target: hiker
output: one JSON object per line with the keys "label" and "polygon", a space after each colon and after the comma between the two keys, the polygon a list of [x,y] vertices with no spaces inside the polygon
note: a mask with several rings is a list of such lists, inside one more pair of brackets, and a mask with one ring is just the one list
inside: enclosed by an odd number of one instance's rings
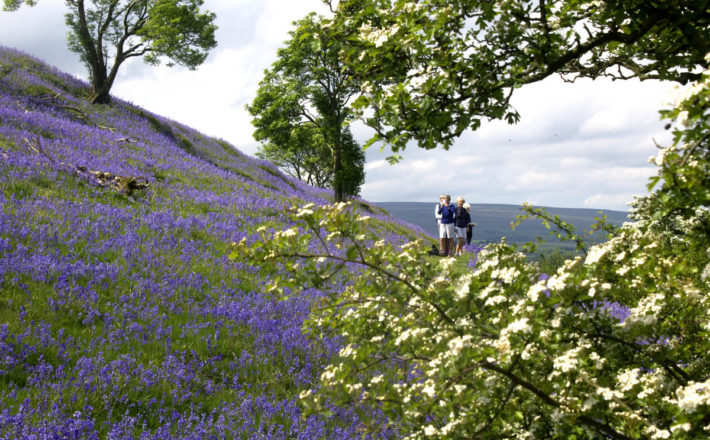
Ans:
{"label": "hiker", "polygon": [[436,212],[441,216],[439,226],[439,234],[441,249],[441,256],[453,256],[454,252],[453,248],[454,236],[454,208],[450,203],[451,199],[449,195],[444,195],[443,201]]}
{"label": "hiker", "polygon": [[475,225],[475,223],[470,222],[470,204],[466,203],[464,203],[463,207],[467,212],[469,216],[469,222],[466,228],[466,244],[469,245],[471,244],[473,228]]}
{"label": "hiker", "polygon": [[454,209],[454,218],[455,230],[458,241],[456,252],[457,257],[458,256],[462,255],[467,232],[468,225],[470,224],[471,220],[469,213],[464,206],[465,200],[461,195],[457,199],[457,205]]}

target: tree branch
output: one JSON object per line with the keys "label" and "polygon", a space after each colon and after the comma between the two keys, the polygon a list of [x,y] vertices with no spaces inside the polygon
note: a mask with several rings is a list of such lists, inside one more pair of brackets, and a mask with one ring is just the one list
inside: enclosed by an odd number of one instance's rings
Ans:
{"label": "tree branch", "polygon": [[[544,403],[549,406],[559,408],[563,406],[558,402],[529,382],[490,362],[483,361],[478,364],[483,368],[496,372],[506,377],[513,383],[526,389],[536,396]],[[611,438],[617,440],[632,440],[632,438],[618,432],[611,427],[588,416],[581,414],[576,418],[587,425],[596,429]]]}

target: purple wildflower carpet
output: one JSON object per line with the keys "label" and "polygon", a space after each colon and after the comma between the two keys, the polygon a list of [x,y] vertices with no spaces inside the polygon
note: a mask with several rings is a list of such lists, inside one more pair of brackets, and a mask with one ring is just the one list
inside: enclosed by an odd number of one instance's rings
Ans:
{"label": "purple wildflower carpet", "polygon": [[[25,54],[0,46],[0,438],[73,439],[196,439],[219,438],[268,439],[348,439],[361,437],[358,414],[347,408],[334,408],[329,416],[304,416],[296,403],[299,392],[315,383],[325,362],[338,347],[337,339],[310,339],[300,328],[318,291],[306,290],[288,301],[277,301],[262,292],[264,282],[257,267],[232,263],[227,257],[231,241],[252,240],[259,225],[275,230],[291,227],[283,209],[292,201],[330,204],[330,191],[311,187],[280,173],[272,164],[245,155],[230,145],[115,98],[110,105],[93,106],[87,102],[88,85]],[[383,238],[403,243],[424,232],[396,221],[373,206]]]}

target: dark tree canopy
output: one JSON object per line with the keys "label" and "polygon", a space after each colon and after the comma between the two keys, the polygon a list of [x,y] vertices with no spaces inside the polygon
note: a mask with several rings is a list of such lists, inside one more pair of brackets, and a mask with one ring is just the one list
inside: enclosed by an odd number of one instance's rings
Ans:
{"label": "dark tree canopy", "polygon": [[265,73],[253,102],[247,108],[254,118],[252,122],[255,127],[254,138],[263,142],[259,156],[271,160],[289,174],[319,186],[333,186],[335,201],[340,201],[349,196],[358,195],[364,179],[364,154],[353,138],[347,125],[351,115],[348,109],[348,104],[352,97],[360,92],[360,86],[343,68],[340,58],[341,46],[340,41],[328,39],[328,34],[321,26],[321,20],[314,13],[295,23],[296,29],[290,32],[291,37],[277,53],[277,61]]}
{"label": "dark tree canopy", "polygon": [[284,138],[278,141],[274,140],[262,142],[258,147],[256,156],[271,162],[287,174],[293,177],[306,182],[311,185],[323,188],[332,187],[332,155],[330,150],[325,144],[323,138],[313,126],[299,126],[287,131]]}
{"label": "dark tree canopy", "polygon": [[[70,12],[66,14],[66,22],[69,28],[68,39],[69,48],[78,54],[90,73],[92,88],[91,102],[106,103],[110,101],[110,92],[120,67],[127,60],[134,57],[142,57],[146,63],[157,65],[163,57],[168,59],[168,65],[179,64],[193,69],[203,63],[209,50],[216,47],[214,14],[200,10],[204,0],[91,0],[87,2],[80,0],[65,0]],[[24,4],[34,6],[39,0],[4,0],[4,10],[16,10]]]}
{"label": "dark tree canopy", "polygon": [[384,141],[396,152],[405,148],[408,142],[415,141],[423,148],[449,147],[464,130],[478,128],[483,120],[502,119],[517,123],[519,115],[509,102],[515,88],[558,74],[570,82],[577,78],[654,79],[684,82],[698,79],[702,68],[709,64],[703,57],[710,49],[710,9],[708,0],[629,0],[613,1],[591,0],[463,0],[432,0],[425,2],[393,0],[325,0],[336,14],[329,29],[344,43],[343,60],[350,72],[362,82],[364,95],[355,103],[362,119],[378,133],[370,142]]}
{"label": "dark tree canopy", "polygon": [[364,150],[354,139],[349,129],[344,129],[342,135],[342,164],[341,181],[339,184],[342,188],[344,194],[351,196],[359,196],[362,184],[365,179],[365,174],[364,167],[366,159]]}

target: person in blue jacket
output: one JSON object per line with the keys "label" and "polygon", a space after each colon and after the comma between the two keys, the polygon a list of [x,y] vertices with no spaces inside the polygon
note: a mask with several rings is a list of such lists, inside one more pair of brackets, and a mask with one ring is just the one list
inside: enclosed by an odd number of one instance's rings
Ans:
{"label": "person in blue jacket", "polygon": [[450,205],[451,200],[450,195],[447,195],[437,210],[437,214],[441,216],[439,227],[439,234],[441,249],[441,256],[453,256],[454,252],[453,247],[455,230],[454,223],[454,207]]}

